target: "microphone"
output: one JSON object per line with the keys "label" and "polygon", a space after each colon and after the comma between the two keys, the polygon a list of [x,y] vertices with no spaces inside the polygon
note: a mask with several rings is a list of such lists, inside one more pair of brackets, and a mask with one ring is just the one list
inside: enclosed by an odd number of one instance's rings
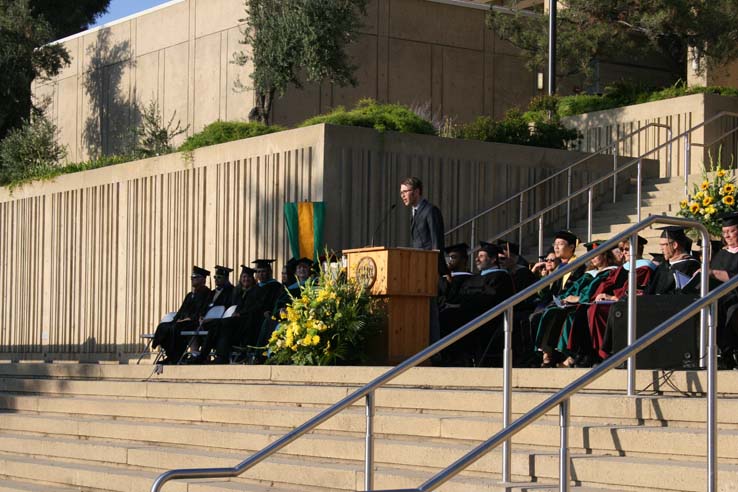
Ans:
{"label": "microphone", "polygon": [[374,247],[374,239],[376,234],[380,229],[388,220],[391,212],[397,207],[397,203],[393,203],[385,213],[375,229],[372,234],[371,239],[371,247]]}

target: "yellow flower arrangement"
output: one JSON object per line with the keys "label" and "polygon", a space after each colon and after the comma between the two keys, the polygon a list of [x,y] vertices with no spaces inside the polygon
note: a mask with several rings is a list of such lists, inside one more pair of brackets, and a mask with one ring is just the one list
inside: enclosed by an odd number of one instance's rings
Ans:
{"label": "yellow flower arrangement", "polygon": [[[678,215],[702,222],[711,234],[719,237],[721,233],[721,215],[737,211],[735,201],[736,187],[733,176],[720,166],[720,153],[718,153],[717,163],[713,162],[712,155],[709,156],[710,160],[709,170],[704,173],[703,181],[699,185],[695,185],[693,193],[686,198],[680,201],[680,208]],[[710,173],[714,173],[714,177],[710,178]]]}
{"label": "yellow flower arrangement", "polygon": [[322,270],[318,278],[310,279],[301,287],[300,295],[292,298],[291,303],[279,315],[280,323],[271,335],[266,347],[267,362],[278,364],[323,365],[334,364],[338,362],[349,363],[360,361],[366,356],[366,342],[381,324],[382,315],[379,304],[356,282],[346,279],[343,271],[337,278],[332,274]]}

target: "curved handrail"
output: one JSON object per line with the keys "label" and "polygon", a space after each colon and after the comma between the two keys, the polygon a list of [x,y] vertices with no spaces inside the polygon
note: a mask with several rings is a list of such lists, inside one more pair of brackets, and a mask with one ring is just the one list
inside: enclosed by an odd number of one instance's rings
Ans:
{"label": "curved handrail", "polygon": [[[723,111],[671,139],[624,164],[616,169],[598,178],[594,181],[589,183],[578,190],[570,193],[567,197],[563,198],[552,204],[530,215],[516,224],[498,233],[491,237],[490,241],[493,241],[509,234],[538,219],[542,216],[569,202],[574,198],[586,192],[588,192],[596,186],[615,177],[620,173],[642,162],[647,156],[659,151],[705,125],[725,116],[738,117],[738,113]],[[733,129],[717,138],[715,141],[719,140],[733,131]]]}
{"label": "curved handrail", "polygon": [[[368,397],[367,414],[373,409],[373,392],[410,369],[420,364],[501,314],[512,311],[513,307],[538,293],[540,289],[555,282],[601,253],[602,248],[609,249],[616,246],[621,237],[630,237],[633,242],[638,231],[655,223],[663,223],[671,225],[681,225],[697,228],[701,233],[709,248],[709,236],[704,226],[698,222],[688,219],[659,216],[650,216],[601,244],[600,248],[594,249],[586,253],[498,305],[401,363],[345,397],[243,461],[234,467],[180,469],[170,470],[161,474],[152,485],[151,492],[159,492],[164,483],[173,479],[216,478],[225,478],[238,476],[321,424],[347,407],[364,397]],[[509,339],[506,332],[505,372],[510,372],[511,362],[508,356],[509,348]],[[704,296],[707,292],[707,276],[703,276],[701,290]],[[509,378],[505,377],[506,400],[509,399]],[[708,255],[703,255],[703,270],[707,271]],[[632,283],[635,284],[635,269],[631,269]],[[509,413],[509,402],[505,402],[506,413]],[[368,451],[371,446],[367,443]]]}
{"label": "curved handrail", "polygon": [[588,155],[565,168],[554,173],[543,180],[522,190],[514,195],[490,207],[470,218],[464,221],[445,232],[446,236],[452,233],[501,207],[521,198],[525,194],[573,169],[574,167],[578,166],[611,148],[614,148],[624,141],[649,128],[654,127],[666,128],[671,134],[671,127],[665,124],[657,123],[650,123],[628,134]]}

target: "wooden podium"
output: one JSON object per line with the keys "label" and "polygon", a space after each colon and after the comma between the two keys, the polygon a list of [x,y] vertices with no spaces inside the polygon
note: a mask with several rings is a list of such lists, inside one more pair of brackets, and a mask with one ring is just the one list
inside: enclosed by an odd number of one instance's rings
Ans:
{"label": "wooden podium", "polygon": [[344,251],[348,260],[347,270],[350,278],[354,278],[369,288],[372,296],[380,297],[386,300],[387,324],[371,354],[374,362],[382,364],[396,364],[415,354],[429,345],[429,319],[431,298],[437,296],[438,288],[438,250],[432,251],[408,248],[369,247]]}

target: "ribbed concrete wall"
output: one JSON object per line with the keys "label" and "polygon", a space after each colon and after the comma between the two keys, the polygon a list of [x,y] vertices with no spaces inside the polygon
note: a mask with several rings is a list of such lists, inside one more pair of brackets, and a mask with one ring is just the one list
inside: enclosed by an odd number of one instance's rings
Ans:
{"label": "ribbed concrete wall", "polygon": [[116,358],[118,353],[134,350],[140,333],[150,330],[163,313],[177,308],[189,286],[189,270],[194,263],[210,268],[217,263],[235,266],[258,257],[284,257],[287,250],[282,209],[284,201],[321,200],[321,171],[322,127],[315,127],[196,151],[192,156],[177,154],[57,178],[54,182],[34,184],[14,191],[0,190],[0,291],[5,302],[0,312],[0,353],[108,354]]}
{"label": "ribbed concrete wall", "polygon": [[[584,135],[578,150],[593,152],[652,123],[657,123],[670,127],[674,137],[723,111],[738,112],[738,98],[706,94],[697,94],[573,116],[564,119],[565,125],[577,128]],[[701,172],[703,162],[708,160],[708,150],[715,156],[721,145],[726,158],[724,164],[730,163],[730,154],[736,155],[738,150],[738,140],[735,133],[728,137],[719,139],[725,131],[737,127],[738,118],[723,118],[691,133],[691,158],[687,168],[690,174]],[[651,151],[668,140],[666,128],[649,127],[621,143],[618,149],[619,155],[638,156]],[[685,148],[683,139],[672,144],[672,176],[683,176],[685,171]],[[668,148],[664,148],[645,157],[660,160],[660,176],[667,176]]]}
{"label": "ribbed concrete wall", "polygon": [[[163,313],[176,309],[189,288],[189,271],[194,263],[211,269],[217,263],[234,267],[260,257],[277,258],[277,275],[289,254],[283,215],[285,201],[326,201],[325,241],[334,249],[365,246],[391,203],[400,204],[376,235],[376,243],[401,247],[409,244],[409,213],[399,202],[399,180],[406,175],[418,175],[425,181],[427,198],[440,206],[449,227],[582,157],[583,153],[455,140],[419,135],[381,134],[369,129],[318,125],[200,149],[191,154],[176,154],[58,177],[54,181],[34,183],[12,191],[0,188],[0,297],[6,302],[0,312],[0,357],[117,358],[140,349],[139,334],[151,330]],[[479,222],[477,238],[487,237],[517,220],[517,205]],[[565,195],[565,184],[562,179],[541,190],[525,205],[527,213]],[[610,169],[610,157],[600,157],[573,174],[575,188]],[[451,240],[469,240],[469,229],[458,232]],[[552,228],[563,211],[546,220]],[[650,163],[645,172],[650,175],[655,164]]]}

